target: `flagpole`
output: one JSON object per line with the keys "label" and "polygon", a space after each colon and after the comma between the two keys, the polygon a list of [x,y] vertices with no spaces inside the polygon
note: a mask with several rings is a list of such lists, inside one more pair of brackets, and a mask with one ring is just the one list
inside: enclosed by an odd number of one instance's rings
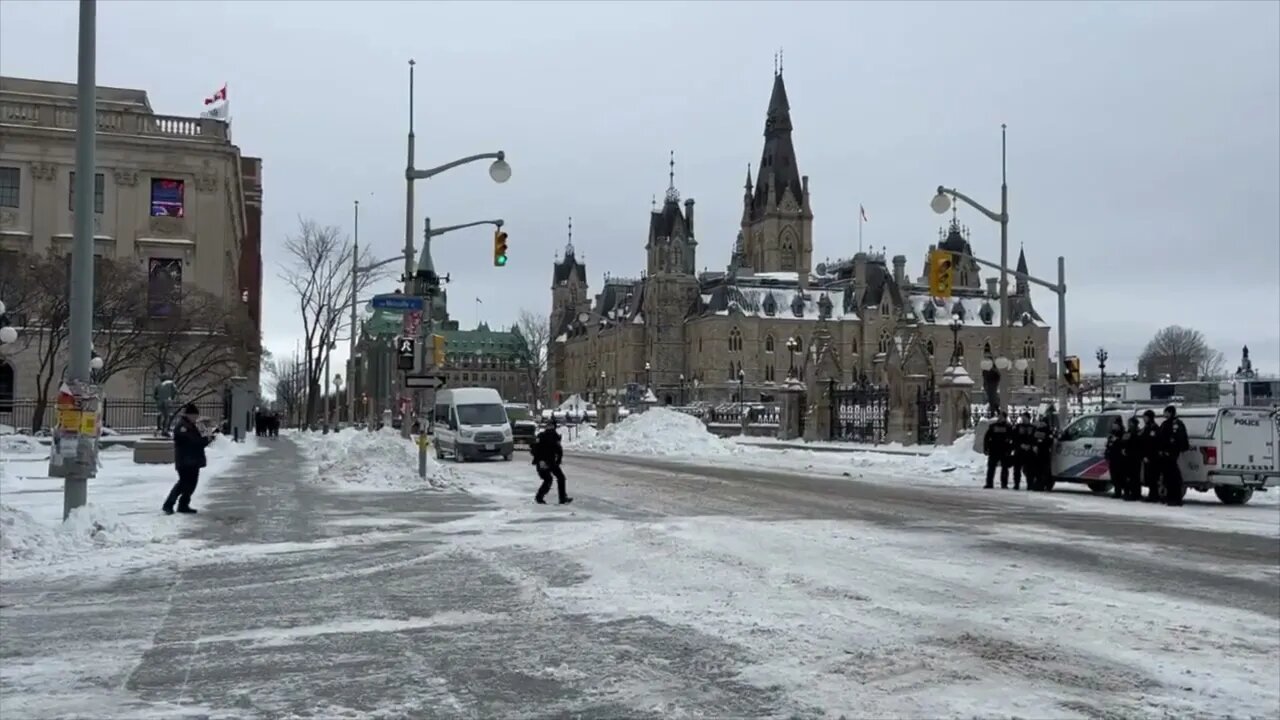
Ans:
{"label": "flagpole", "polygon": [[859,253],[863,252],[863,220],[864,216],[863,207],[860,203],[859,214],[859,222],[858,227],[859,231],[858,235],[859,239],[859,247],[858,251]]}

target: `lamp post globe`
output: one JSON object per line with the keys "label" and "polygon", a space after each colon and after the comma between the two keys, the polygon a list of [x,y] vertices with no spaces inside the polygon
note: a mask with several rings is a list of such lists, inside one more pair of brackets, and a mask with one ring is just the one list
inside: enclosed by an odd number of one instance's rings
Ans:
{"label": "lamp post globe", "polygon": [[102,369],[104,362],[102,358],[97,356],[91,358],[90,362],[90,366],[91,370],[97,371]]}
{"label": "lamp post globe", "polygon": [[7,344],[16,342],[18,336],[18,331],[14,328],[9,326],[0,327],[0,344]]}
{"label": "lamp post globe", "polygon": [[1008,370],[1012,365],[1011,361],[1006,357],[1003,356],[996,358],[995,363],[996,367],[1001,370]]}
{"label": "lamp post globe", "polygon": [[500,184],[506,182],[511,178],[512,172],[510,165],[506,162],[504,158],[499,158],[492,163],[489,169],[490,176],[493,181]]}
{"label": "lamp post globe", "polygon": [[1027,359],[1023,358],[1018,358],[1014,364],[1015,368],[1019,371],[1025,371],[1029,364]]}
{"label": "lamp post globe", "polygon": [[947,194],[940,187],[937,193],[930,202],[930,206],[933,211],[938,214],[944,214],[950,209],[951,201]]}

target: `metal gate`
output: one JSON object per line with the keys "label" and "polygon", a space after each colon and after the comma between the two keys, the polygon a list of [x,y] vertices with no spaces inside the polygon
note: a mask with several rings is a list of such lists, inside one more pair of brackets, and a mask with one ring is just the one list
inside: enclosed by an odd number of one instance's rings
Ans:
{"label": "metal gate", "polygon": [[887,387],[861,382],[847,386],[839,386],[832,380],[828,387],[831,409],[832,440],[869,443],[883,443],[887,441],[887,430],[889,423],[889,392]]}
{"label": "metal gate", "polygon": [[917,415],[917,443],[922,444],[936,444],[938,440],[939,421],[938,395],[931,381],[928,386],[918,389],[916,401]]}

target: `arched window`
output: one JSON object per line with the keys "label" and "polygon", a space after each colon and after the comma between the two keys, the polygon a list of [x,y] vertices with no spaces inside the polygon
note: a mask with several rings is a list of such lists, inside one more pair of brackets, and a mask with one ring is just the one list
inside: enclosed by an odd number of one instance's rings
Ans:
{"label": "arched window", "polygon": [[984,341],[983,349],[984,357],[992,356],[992,349],[991,344],[989,340]]}
{"label": "arched window", "polygon": [[956,344],[956,350],[955,350],[957,357],[963,360],[965,355],[964,345],[963,341],[958,341]]}
{"label": "arched window", "polygon": [[703,338],[699,336],[698,341],[698,351],[700,354],[703,350]]}
{"label": "arched window", "polygon": [[859,347],[858,342],[856,338],[851,340],[851,352],[856,355],[859,351]]}
{"label": "arched window", "polygon": [[1036,347],[1035,342],[1029,338],[1024,341],[1022,351],[1022,357],[1029,360],[1032,360],[1036,358]]}
{"label": "arched window", "polygon": [[740,330],[736,327],[730,329],[728,344],[730,352],[740,352],[743,347],[742,335]]}
{"label": "arched window", "polygon": [[765,353],[771,353],[775,352],[775,343],[774,339],[772,335],[767,335],[765,341]]}
{"label": "arched window", "polygon": [[681,246],[677,244],[673,249],[673,270],[676,272],[681,272],[683,268],[683,255]]}
{"label": "arched window", "polygon": [[1024,372],[1023,382],[1027,386],[1034,386],[1036,382],[1036,378],[1035,369],[1037,353],[1036,345],[1033,339],[1028,338],[1023,342],[1022,353],[1022,358],[1027,361],[1027,366]]}
{"label": "arched window", "polygon": [[935,347],[934,343],[932,339],[927,340],[925,348],[928,356],[933,357],[935,353]]}
{"label": "arched window", "polygon": [[781,239],[780,244],[780,267],[782,272],[794,272],[797,268],[797,256],[795,240],[791,233],[785,233]]}
{"label": "arched window", "polygon": [[878,346],[878,352],[887,354],[892,346],[892,334],[887,330],[883,330],[880,335]]}
{"label": "arched window", "polygon": [[6,361],[0,359],[0,412],[12,412],[15,398],[16,388],[16,375],[14,367]]}

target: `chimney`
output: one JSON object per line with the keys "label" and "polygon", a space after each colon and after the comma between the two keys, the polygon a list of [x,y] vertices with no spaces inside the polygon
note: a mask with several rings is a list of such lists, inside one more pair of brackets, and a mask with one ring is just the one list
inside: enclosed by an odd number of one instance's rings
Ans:
{"label": "chimney", "polygon": [[809,196],[809,189],[808,185],[809,177],[805,175],[801,177],[802,183],[802,193],[803,197],[799,199],[802,206],[808,208]]}
{"label": "chimney", "polygon": [[987,293],[990,298],[998,298],[998,278],[991,277],[986,279],[987,289]]}
{"label": "chimney", "polygon": [[860,252],[854,255],[854,287],[860,291],[865,290],[866,286],[866,279],[867,275],[866,270],[868,257],[864,252]]}
{"label": "chimney", "polygon": [[684,203],[685,207],[685,218],[688,235],[692,238],[695,234],[694,227],[694,206],[695,202],[693,198],[687,198]]}
{"label": "chimney", "polygon": [[895,283],[901,288],[905,283],[905,268],[907,260],[904,255],[897,255],[892,258],[893,268],[893,275]]}

